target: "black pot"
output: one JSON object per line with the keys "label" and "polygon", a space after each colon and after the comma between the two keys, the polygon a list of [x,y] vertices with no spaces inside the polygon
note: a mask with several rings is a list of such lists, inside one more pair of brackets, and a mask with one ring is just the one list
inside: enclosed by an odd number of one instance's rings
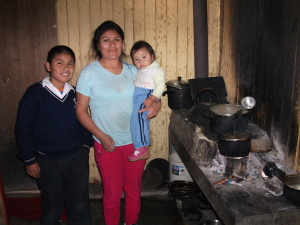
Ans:
{"label": "black pot", "polygon": [[168,186],[171,197],[176,199],[187,198],[196,195],[200,190],[198,186],[193,182],[180,180],[174,180],[176,181],[172,181]]}
{"label": "black pot", "polygon": [[[204,113],[205,116],[209,118],[209,124],[212,131],[218,134],[225,134],[229,133],[238,132],[240,133],[245,132],[248,126],[248,119],[249,113],[248,115],[249,110],[244,110],[242,111],[243,107],[239,105],[223,104],[217,104],[219,105],[214,105],[209,108],[209,112],[208,113]],[[238,111],[241,111],[241,113],[237,116],[235,116]]]}
{"label": "black pot", "polygon": [[167,93],[168,95],[168,104],[169,108],[173,110],[184,109],[189,109],[193,107],[194,103],[190,92],[189,83],[186,81],[182,81],[180,76],[178,79],[169,81],[166,83],[167,91],[163,92],[164,97]]}
{"label": "black pot", "polygon": [[283,195],[290,203],[299,207],[300,207],[300,176],[299,174],[296,174],[292,175],[286,175],[283,181]]}
{"label": "black pot", "polygon": [[275,175],[283,184],[283,195],[287,201],[296,206],[300,207],[300,174],[298,174],[286,175],[284,171],[280,170],[274,162],[267,162],[264,167],[263,171],[268,177],[273,178]]}
{"label": "black pot", "polygon": [[231,157],[244,157],[248,155],[251,150],[251,139],[252,135],[249,133],[230,133],[228,134],[220,135],[218,138],[218,146],[220,154],[224,156]]}

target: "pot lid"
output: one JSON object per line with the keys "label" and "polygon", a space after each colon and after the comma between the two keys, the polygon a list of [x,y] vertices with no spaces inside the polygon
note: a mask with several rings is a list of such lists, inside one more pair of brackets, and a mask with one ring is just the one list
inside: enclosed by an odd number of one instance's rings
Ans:
{"label": "pot lid", "polygon": [[229,141],[245,141],[251,138],[253,136],[249,133],[229,133],[227,134],[221,135],[218,137],[220,140]]}
{"label": "pot lid", "polygon": [[180,80],[183,78],[179,76],[178,76],[177,80],[171,80],[167,82],[166,83],[167,86],[169,86],[179,89],[181,89],[185,87],[189,87],[189,85],[188,81]]}

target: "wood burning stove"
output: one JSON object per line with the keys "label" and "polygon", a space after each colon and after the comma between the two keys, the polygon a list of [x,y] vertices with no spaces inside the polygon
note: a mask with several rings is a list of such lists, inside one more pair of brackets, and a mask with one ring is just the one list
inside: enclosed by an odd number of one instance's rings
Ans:
{"label": "wood burning stove", "polygon": [[[261,178],[260,173],[266,161],[270,161],[276,157],[272,151],[260,151],[271,147],[267,144],[270,141],[266,133],[254,124],[250,123],[248,129],[254,138],[251,141],[251,151],[248,157],[237,158],[233,158],[222,156],[218,151],[218,145],[215,136],[210,136],[203,132],[205,129],[191,121],[192,108],[191,110],[175,110],[171,112],[169,128],[169,137],[170,145],[176,151],[189,172],[216,212],[224,224],[236,225],[271,224],[285,224],[286,221],[291,221],[290,224],[300,224],[300,208],[289,203],[282,195],[278,196],[273,195],[264,189],[264,179]],[[224,183],[217,183],[224,178],[230,178]]]}

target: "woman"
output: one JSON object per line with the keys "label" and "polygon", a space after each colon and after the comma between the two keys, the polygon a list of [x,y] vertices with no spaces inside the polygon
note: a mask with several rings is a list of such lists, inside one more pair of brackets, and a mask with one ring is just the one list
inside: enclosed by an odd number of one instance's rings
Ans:
{"label": "woman", "polygon": [[[141,160],[134,162],[129,162],[128,158],[133,151],[132,137],[130,131],[130,120],[133,104],[132,98],[134,90],[134,82],[137,71],[135,67],[121,60],[125,55],[123,48],[124,34],[122,29],[117,24],[112,21],[105,21],[95,30],[92,45],[96,60],[83,69],[77,82],[77,116],[81,123],[93,134],[94,138],[95,159],[101,176],[103,187],[103,203],[105,222],[108,225],[118,225],[120,216],[120,201],[124,189],[125,193],[125,225],[132,225],[137,223],[140,206],[141,182],[146,160]],[[161,102],[157,102],[150,108],[145,108],[139,112],[148,111],[148,118],[155,117],[161,106]],[[92,118],[88,113],[88,107],[90,107]]]}

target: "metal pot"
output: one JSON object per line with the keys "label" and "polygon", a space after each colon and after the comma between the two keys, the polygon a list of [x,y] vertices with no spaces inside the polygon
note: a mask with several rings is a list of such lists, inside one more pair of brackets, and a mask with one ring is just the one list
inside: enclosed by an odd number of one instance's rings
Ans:
{"label": "metal pot", "polygon": [[[225,104],[221,104],[217,105],[214,105],[210,107],[209,108],[209,113],[202,113],[211,120],[209,122],[211,128],[215,133],[219,134],[223,134],[237,132],[245,132],[248,126],[248,110],[243,110],[242,111],[243,107],[239,105]],[[242,110],[240,114],[238,116],[234,116],[234,114],[241,110]]]}
{"label": "metal pot", "polygon": [[252,135],[249,133],[230,133],[228,134],[220,135],[218,138],[218,145],[219,151],[223,156],[232,157],[244,157],[248,155],[251,150],[251,139]]}
{"label": "metal pot", "polygon": [[190,92],[189,83],[186,81],[181,80],[181,77],[178,77],[177,80],[171,80],[167,82],[166,83],[167,91],[163,92],[164,97],[167,93],[168,95],[168,104],[169,108],[173,110],[184,109],[189,109],[193,107],[194,103]]}
{"label": "metal pot", "polygon": [[285,172],[281,170],[277,167],[275,163],[271,162],[267,162],[263,169],[263,171],[268,177],[272,178],[275,176],[277,176],[279,180],[283,183],[283,195],[287,201],[296,206],[300,207],[300,174],[285,175]]}

